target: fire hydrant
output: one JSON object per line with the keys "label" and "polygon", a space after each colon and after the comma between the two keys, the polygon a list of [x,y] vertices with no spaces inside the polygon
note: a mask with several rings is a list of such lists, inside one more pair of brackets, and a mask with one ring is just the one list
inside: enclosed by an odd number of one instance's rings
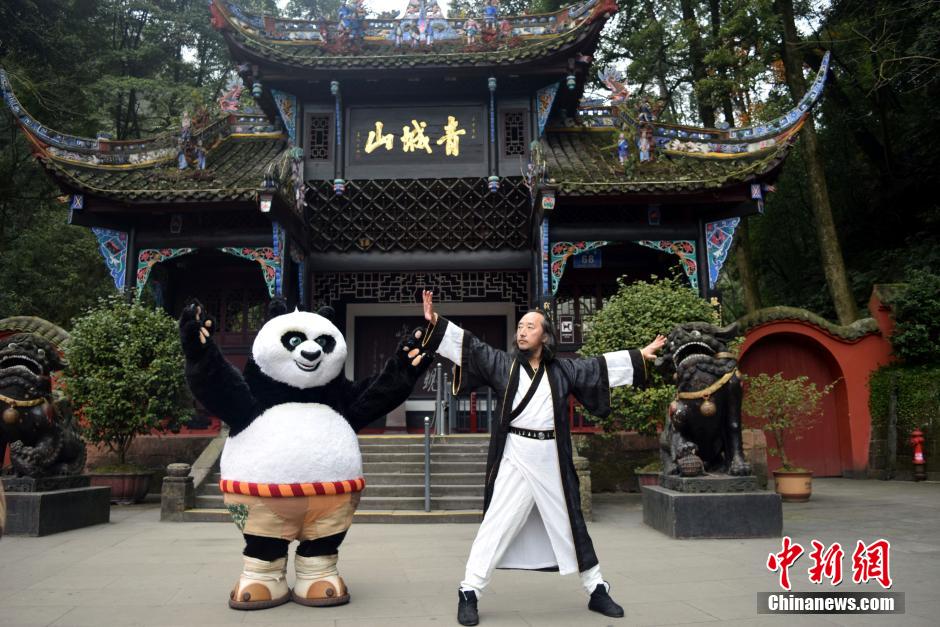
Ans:
{"label": "fire hydrant", "polygon": [[915,481],[926,480],[925,459],[923,451],[923,446],[925,439],[920,429],[915,429],[912,433],[910,441],[913,447],[913,477]]}

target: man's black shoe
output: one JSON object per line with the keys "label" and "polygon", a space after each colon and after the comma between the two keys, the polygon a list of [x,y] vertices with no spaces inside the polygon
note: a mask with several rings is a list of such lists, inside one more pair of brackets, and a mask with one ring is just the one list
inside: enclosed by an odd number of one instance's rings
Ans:
{"label": "man's black shoe", "polygon": [[468,591],[458,590],[458,595],[459,599],[458,606],[457,619],[460,624],[466,626],[472,626],[477,625],[479,621],[477,605],[477,598],[474,591]]}
{"label": "man's black shoe", "polygon": [[624,610],[610,597],[605,584],[598,584],[590,597],[588,608],[593,611],[597,612],[609,617],[624,617]]}

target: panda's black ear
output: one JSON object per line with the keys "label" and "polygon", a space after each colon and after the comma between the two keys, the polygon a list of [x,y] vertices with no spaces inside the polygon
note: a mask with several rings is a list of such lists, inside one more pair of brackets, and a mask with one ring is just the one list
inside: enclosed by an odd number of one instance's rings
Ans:
{"label": "panda's black ear", "polygon": [[316,313],[321,316],[332,322],[335,315],[335,311],[332,307],[328,306],[323,306],[318,309]]}
{"label": "panda's black ear", "polygon": [[267,320],[270,320],[278,316],[288,313],[287,301],[281,297],[275,297],[270,300],[267,309]]}

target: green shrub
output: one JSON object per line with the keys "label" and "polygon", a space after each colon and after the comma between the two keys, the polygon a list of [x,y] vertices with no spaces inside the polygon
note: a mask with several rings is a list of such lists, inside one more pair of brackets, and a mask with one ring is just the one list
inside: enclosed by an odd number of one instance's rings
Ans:
{"label": "green shrub", "polygon": [[768,449],[774,454],[779,456],[784,470],[804,470],[792,466],[785,450],[785,444],[803,438],[803,432],[812,428],[816,423],[822,412],[821,399],[835,386],[833,382],[821,389],[805,375],[790,379],[784,378],[780,372],[772,375],[762,373],[755,376],[742,375],[745,386],[742,405],[744,413],[756,419],[760,428],[770,433],[774,438],[775,446]]}
{"label": "green shrub", "polygon": [[92,443],[105,445],[118,456],[120,464],[125,465],[127,450],[136,436],[165,428],[167,421],[187,422],[192,412],[192,402],[184,376],[184,363],[176,322],[161,310],[148,308],[138,303],[129,303],[119,297],[99,300],[99,305],[75,321],[70,339],[64,350],[69,364],[65,374],[66,389],[81,418],[85,438]]}
{"label": "green shrub", "polygon": [[891,341],[896,357],[908,364],[940,364],[940,275],[922,271],[914,270],[909,273],[906,289],[901,292],[893,303],[896,326]]}
{"label": "green shrub", "polygon": [[[658,279],[654,276],[650,282],[643,281],[627,284],[620,278],[618,292],[605,301],[603,308],[593,317],[580,352],[585,357],[628,348],[641,348],[653,340],[657,334],[667,334],[675,325],[698,320],[718,325],[718,315],[715,308],[689,288],[684,279],[676,278]],[[615,388],[611,393],[612,411],[610,417],[594,419],[605,431],[634,430],[643,433],[653,433],[664,417],[667,405],[675,397],[675,386],[666,383],[648,361],[651,378],[647,389],[640,390],[629,387]]]}
{"label": "green shrub", "polygon": [[895,364],[882,367],[872,373],[869,382],[869,406],[872,418],[872,428],[876,438],[883,438],[888,420],[888,412],[892,385],[897,384],[897,427],[899,443],[905,441],[914,428],[921,428],[940,423],[940,366],[909,366]]}

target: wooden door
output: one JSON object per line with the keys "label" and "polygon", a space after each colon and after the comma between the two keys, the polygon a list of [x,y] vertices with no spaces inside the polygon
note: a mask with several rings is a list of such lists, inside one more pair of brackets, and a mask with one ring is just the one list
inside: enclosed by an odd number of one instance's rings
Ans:
{"label": "wooden door", "polygon": [[[839,378],[838,367],[831,356],[818,344],[809,339],[794,334],[780,334],[767,337],[754,344],[744,355],[740,364],[741,371],[749,375],[782,373],[784,377],[789,378],[805,375],[820,388]],[[843,435],[846,439],[849,434],[843,434],[840,428],[838,396],[840,382],[833,391],[824,397],[822,415],[811,429],[804,431],[801,439],[787,441],[786,450],[792,464],[812,470],[815,476],[842,476],[841,447]],[[779,457],[768,452],[768,470],[778,469],[780,465]],[[752,418],[745,416],[745,427],[757,426]],[[768,448],[775,447],[772,435],[767,434]]]}

